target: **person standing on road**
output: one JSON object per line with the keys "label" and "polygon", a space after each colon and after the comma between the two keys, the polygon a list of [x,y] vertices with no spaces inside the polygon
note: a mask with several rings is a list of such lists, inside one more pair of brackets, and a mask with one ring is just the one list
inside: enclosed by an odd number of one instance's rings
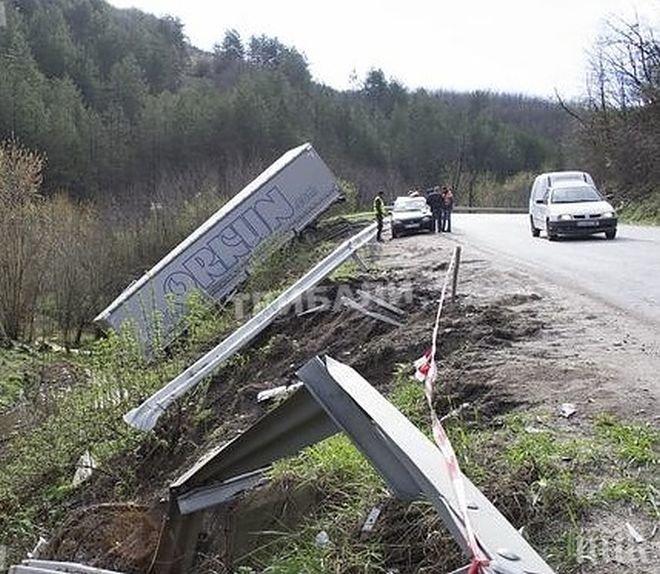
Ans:
{"label": "person standing on road", "polygon": [[453,192],[451,187],[446,186],[443,188],[442,199],[442,230],[446,232],[451,232],[451,214],[453,210],[454,200]]}
{"label": "person standing on road", "polygon": [[434,231],[438,233],[442,231],[442,206],[443,202],[437,186],[429,192],[426,199],[428,205],[431,210],[434,223]]}
{"label": "person standing on road", "polygon": [[374,214],[376,219],[377,225],[377,234],[376,238],[379,243],[383,241],[382,237],[383,225],[385,214],[385,206],[383,198],[383,194],[382,190],[379,190],[374,200],[373,205]]}

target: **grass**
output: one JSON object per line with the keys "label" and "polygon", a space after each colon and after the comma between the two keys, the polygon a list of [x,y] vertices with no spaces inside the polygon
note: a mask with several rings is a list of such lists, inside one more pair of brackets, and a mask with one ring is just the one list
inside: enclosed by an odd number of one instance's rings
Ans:
{"label": "grass", "polygon": [[660,431],[654,429],[648,424],[625,424],[609,414],[602,414],[596,420],[596,432],[599,437],[613,446],[617,456],[626,466],[635,465],[647,465],[658,464],[658,447],[660,443]]}
{"label": "grass", "polygon": [[[303,451],[299,456],[276,463],[272,470],[272,480],[287,483],[292,481],[298,484],[312,484],[317,491],[324,493],[324,501],[318,512],[309,517],[293,531],[282,533],[252,558],[259,566],[259,571],[280,574],[306,572],[315,573],[351,571],[355,569],[366,572],[380,571],[384,567],[382,555],[374,541],[359,541],[355,533],[367,513],[369,504],[374,504],[386,494],[384,482],[370,464],[345,435],[335,435]],[[316,544],[316,535],[322,531],[327,532],[330,542],[324,546]]]}
{"label": "grass", "polygon": [[652,225],[660,225],[660,194],[657,193],[644,200],[638,201],[634,205],[630,204],[620,210],[620,216],[625,223]]}
{"label": "grass", "polygon": [[[144,365],[136,349],[120,336],[113,336],[95,346],[86,366],[94,368],[94,377],[87,384],[77,386],[61,396],[54,412],[34,428],[15,437],[8,444],[0,471],[0,504],[3,510],[0,520],[0,532],[4,541],[13,548],[25,548],[41,524],[57,523],[63,514],[63,501],[73,490],[70,485],[78,458],[89,448],[101,466],[118,453],[135,447],[143,437],[125,425],[120,417],[137,398],[157,388],[168,375],[174,373],[174,363],[160,372],[139,367]],[[129,469],[117,468],[110,471],[116,474],[119,483],[133,479]]]}
{"label": "grass", "polygon": [[35,352],[31,352],[26,349],[14,348],[4,348],[0,347],[0,412],[9,409],[17,403],[26,390],[26,385],[33,381],[35,377],[35,372],[40,364],[39,355]]}
{"label": "grass", "polygon": [[603,500],[609,502],[625,502],[633,504],[639,507],[653,508],[652,514],[658,516],[658,511],[656,503],[658,492],[654,485],[638,478],[623,478],[605,484],[602,489],[600,495]]}
{"label": "grass", "polygon": [[361,270],[357,263],[353,259],[349,259],[342,264],[329,275],[329,279],[338,283],[347,282],[357,278],[360,274]]}

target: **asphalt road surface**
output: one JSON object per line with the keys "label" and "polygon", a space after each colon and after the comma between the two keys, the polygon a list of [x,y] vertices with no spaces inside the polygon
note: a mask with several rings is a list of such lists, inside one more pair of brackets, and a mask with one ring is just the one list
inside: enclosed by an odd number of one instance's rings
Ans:
{"label": "asphalt road surface", "polygon": [[533,238],[530,233],[528,216],[520,214],[453,214],[453,235],[459,241],[476,247],[490,253],[496,262],[498,257],[523,266],[539,276],[577,291],[597,298],[616,309],[654,327],[660,328],[660,227],[620,225],[616,239],[609,241],[601,234],[585,238],[564,239],[553,242],[548,241],[543,232],[541,238]]}

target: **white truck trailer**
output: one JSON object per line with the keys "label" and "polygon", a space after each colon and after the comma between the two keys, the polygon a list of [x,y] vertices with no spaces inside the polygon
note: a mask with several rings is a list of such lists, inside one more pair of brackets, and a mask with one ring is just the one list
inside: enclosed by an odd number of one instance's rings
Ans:
{"label": "white truck trailer", "polygon": [[167,346],[180,331],[191,295],[197,291],[215,301],[220,301],[232,292],[246,277],[251,258],[260,245],[279,245],[307,226],[340,197],[340,188],[334,175],[308,142],[287,152],[223,206],[194,232],[140,278],[127,287],[95,320],[101,325],[117,330],[126,328],[132,329],[139,342],[148,353],[156,343]]}

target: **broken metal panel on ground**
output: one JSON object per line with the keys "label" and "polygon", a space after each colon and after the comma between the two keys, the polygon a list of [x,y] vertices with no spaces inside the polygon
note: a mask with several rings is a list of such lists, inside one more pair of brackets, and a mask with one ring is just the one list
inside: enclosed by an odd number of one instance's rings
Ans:
{"label": "broken metal panel on ground", "polygon": [[[463,522],[459,512],[451,482],[445,471],[440,450],[399,411],[352,368],[328,357],[324,361],[317,357],[308,362],[297,374],[306,385],[234,440],[211,453],[171,486],[172,513],[168,527],[172,533],[162,538],[169,547],[159,547],[156,572],[181,573],[194,556],[194,544],[189,537],[192,518],[181,514],[181,504],[191,492],[213,492],[214,485],[218,492],[235,477],[241,481],[245,475],[342,430],[374,465],[398,497],[409,501],[423,495],[432,502],[448,529],[467,554]],[[473,526],[477,540],[485,554],[492,560],[491,571],[503,574],[554,574],[551,569],[521,535],[465,476],[465,488]],[[177,532],[181,533],[184,543],[177,539]]]}
{"label": "broken metal panel on ground", "polygon": [[267,482],[263,472],[267,469],[258,469],[253,471],[233,477],[223,482],[204,487],[196,488],[178,497],[177,502],[180,514],[183,515],[189,514],[207,509],[233,499],[243,492],[257,487]]}
{"label": "broken metal panel on ground", "polygon": [[304,293],[318,284],[359,249],[374,239],[376,232],[375,222],[347,240],[287,289],[270,304],[231,334],[218,345],[137,407],[126,414],[123,419],[130,425],[141,430],[151,430],[165,409],[173,402],[188,391],[271,324],[280,313],[296,302]]}
{"label": "broken metal panel on ground", "polygon": [[325,414],[322,408],[303,386],[288,399],[262,417],[257,423],[231,441],[213,450],[171,485],[171,492],[177,497],[195,487],[208,486],[210,481],[221,482],[236,476],[260,469],[279,459],[295,454],[304,448],[335,434],[341,430]]}

